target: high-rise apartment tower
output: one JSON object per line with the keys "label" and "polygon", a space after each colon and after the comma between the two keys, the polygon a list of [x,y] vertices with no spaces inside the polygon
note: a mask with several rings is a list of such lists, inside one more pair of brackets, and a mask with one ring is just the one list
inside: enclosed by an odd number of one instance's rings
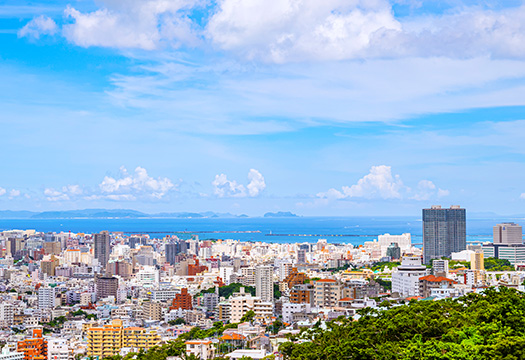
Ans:
{"label": "high-rise apartment tower", "polygon": [[98,260],[100,265],[105,268],[108,262],[111,251],[110,244],[110,236],[108,231],[103,231],[100,233],[94,235],[94,258]]}
{"label": "high-rise apartment tower", "polygon": [[423,209],[423,247],[424,263],[428,264],[433,259],[438,259],[442,257],[450,257],[452,252],[458,252],[466,249],[466,210],[456,206],[452,206],[448,209],[444,209],[439,206],[433,206],[429,209]]}

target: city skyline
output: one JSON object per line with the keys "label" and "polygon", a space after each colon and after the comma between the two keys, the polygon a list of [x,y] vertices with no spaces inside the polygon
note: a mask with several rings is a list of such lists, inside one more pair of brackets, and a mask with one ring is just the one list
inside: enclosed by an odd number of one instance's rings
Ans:
{"label": "city skyline", "polygon": [[470,212],[492,212],[502,215],[522,214],[525,203],[524,166],[525,97],[524,8],[523,2],[356,1],[305,2],[285,1],[268,7],[262,0],[249,5],[228,0],[216,2],[184,1],[75,1],[70,3],[51,1],[5,1],[0,7],[0,79],[2,140],[2,177],[0,181],[0,210],[64,210],[94,208],[131,209],[146,212],[227,212],[252,216],[285,210],[301,215],[417,215],[432,204],[461,205]]}

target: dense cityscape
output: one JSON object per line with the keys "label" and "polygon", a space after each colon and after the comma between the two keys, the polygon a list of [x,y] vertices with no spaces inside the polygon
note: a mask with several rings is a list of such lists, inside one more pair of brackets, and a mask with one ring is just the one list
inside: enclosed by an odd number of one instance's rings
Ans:
{"label": "dense cityscape", "polygon": [[114,358],[132,358],[142,353],[177,344],[172,357],[193,355],[197,359],[283,358],[287,343],[305,331],[336,320],[360,318],[363,309],[386,309],[419,301],[428,302],[451,298],[457,299],[470,293],[481,293],[490,288],[512,288],[524,291],[525,246],[520,225],[513,223],[493,224],[493,243],[471,244],[466,242],[466,210],[458,206],[447,208],[434,206],[423,210],[423,247],[413,246],[410,234],[384,234],[359,246],[330,243],[324,238],[312,243],[285,243],[243,242],[231,239],[199,239],[197,234],[186,240],[172,234],[161,237],[102,231],[94,234],[56,232],[42,233],[35,230],[11,230],[1,232],[0,287],[2,302],[0,306],[0,341],[3,347],[0,360],[68,360]]}

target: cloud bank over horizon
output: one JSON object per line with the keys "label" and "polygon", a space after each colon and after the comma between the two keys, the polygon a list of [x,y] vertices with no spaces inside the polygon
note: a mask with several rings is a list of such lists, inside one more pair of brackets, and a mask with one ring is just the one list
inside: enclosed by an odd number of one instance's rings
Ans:
{"label": "cloud bank over horizon", "polygon": [[461,1],[350,0],[219,1],[193,0],[110,0],[73,2],[9,0],[2,9],[0,20],[3,47],[0,86],[2,112],[0,119],[5,135],[0,151],[11,154],[3,163],[5,175],[0,183],[0,208],[26,208],[47,209],[132,206],[144,211],[201,211],[212,210],[248,213],[288,211],[314,215],[415,213],[430,202],[451,201],[479,211],[519,213],[524,200],[525,146],[521,138],[525,127],[525,2]]}

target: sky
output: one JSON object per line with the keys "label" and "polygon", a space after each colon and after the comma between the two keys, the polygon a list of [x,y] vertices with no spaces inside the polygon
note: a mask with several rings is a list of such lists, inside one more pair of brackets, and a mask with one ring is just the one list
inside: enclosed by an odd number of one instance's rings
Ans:
{"label": "sky", "polygon": [[471,213],[525,214],[525,5],[522,1],[390,0],[96,0],[50,1],[0,0],[0,210],[64,210],[89,208],[130,209],[149,212],[211,211],[258,216],[270,211],[290,211],[303,216],[420,215],[421,209],[434,204],[463,206]]}

